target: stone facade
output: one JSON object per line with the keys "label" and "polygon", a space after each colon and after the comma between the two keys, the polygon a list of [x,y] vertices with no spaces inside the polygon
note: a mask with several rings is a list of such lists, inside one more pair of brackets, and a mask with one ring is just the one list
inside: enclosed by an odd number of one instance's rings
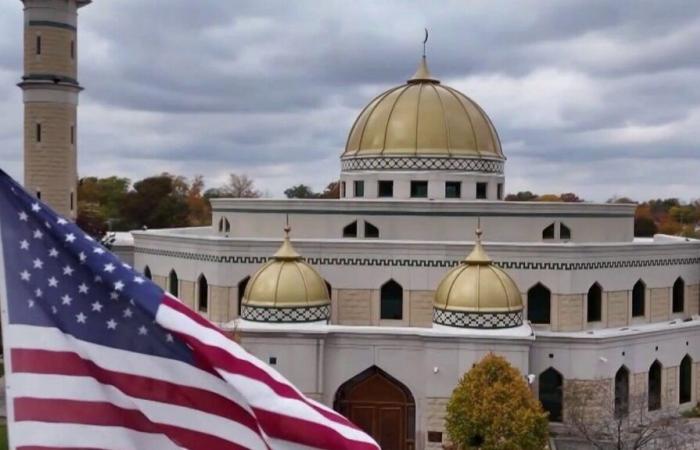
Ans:
{"label": "stone facade", "polygon": [[[450,398],[434,397],[425,398],[426,429],[425,438],[426,443],[424,448],[427,450],[443,450],[443,444],[448,442],[448,437],[445,428],[446,406]],[[442,442],[429,442],[428,438],[429,432],[437,432],[442,433]]]}
{"label": "stone facade", "polygon": [[344,325],[370,325],[371,319],[371,291],[368,290],[338,289],[338,323]]}
{"label": "stone facade", "polygon": [[700,314],[700,284],[696,284],[692,285],[686,285],[686,294],[685,311],[687,315],[695,315]]}
{"label": "stone facade", "polygon": [[629,291],[616,291],[607,293],[607,325],[610,327],[621,327],[627,325],[629,316],[631,313],[629,303]]}
{"label": "stone facade", "polygon": [[671,367],[667,367],[663,368],[662,377],[662,408],[667,409],[678,407],[679,403],[679,393],[678,389],[679,377],[679,366],[675,366]]}
{"label": "stone facade", "polygon": [[179,284],[178,291],[178,298],[189,307],[196,310],[195,299],[195,284],[193,281],[189,281],[180,279],[178,283]]}
{"label": "stone facade", "polygon": [[[42,26],[32,25],[25,28],[24,39],[24,71],[28,74],[49,74],[69,77],[73,79],[77,79],[77,45],[76,32],[70,29],[51,26]],[[41,53],[37,54],[38,39],[40,41]],[[71,44],[73,48],[73,56],[71,56]]]}
{"label": "stone facade", "polygon": [[652,322],[657,322],[667,320],[669,319],[671,310],[670,299],[670,288],[656,288],[649,290],[650,306],[650,314]]}
{"label": "stone facade", "polygon": [[553,300],[556,304],[556,321],[552,325],[553,331],[578,331],[583,329],[585,320],[584,303],[584,296],[581,294],[575,294],[571,295],[559,295],[553,296]]}
{"label": "stone facade", "polygon": [[77,106],[68,103],[30,102],[25,104],[24,125],[25,159],[24,157],[25,185],[28,190],[35,194],[40,192],[42,201],[46,202],[59,212],[68,216],[74,216],[77,203],[76,193],[77,187],[77,168],[75,139],[71,145],[71,128],[76,125]]}
{"label": "stone facade", "polygon": [[434,291],[410,291],[409,294],[410,309],[409,313],[410,315],[409,320],[412,327],[432,327],[432,306],[434,298]]}

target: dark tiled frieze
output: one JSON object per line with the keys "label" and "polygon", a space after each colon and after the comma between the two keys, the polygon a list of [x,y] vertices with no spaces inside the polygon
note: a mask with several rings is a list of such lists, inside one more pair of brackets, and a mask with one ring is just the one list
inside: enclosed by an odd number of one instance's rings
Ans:
{"label": "dark tiled frieze", "polygon": [[246,320],[257,322],[297,323],[324,321],[330,319],[330,304],[320,306],[287,308],[275,307],[266,307],[241,305],[241,317]]}
{"label": "dark tiled frieze", "polygon": [[504,161],[476,158],[458,158],[436,157],[358,157],[356,158],[346,158],[341,160],[341,166],[343,171],[377,170],[378,169],[391,170],[439,170],[473,172],[503,174],[504,168]]}
{"label": "dark tiled frieze", "polygon": [[[700,264],[700,257],[686,257],[682,258],[665,258],[584,262],[553,262],[531,261],[494,261],[498,266],[507,270],[557,270],[564,271],[633,268],[656,267]],[[310,257],[304,259],[311,265],[368,266],[446,268],[455,267],[462,260],[408,259],[349,257]],[[135,253],[199,261],[229,264],[255,264],[259,265],[266,262],[271,258],[264,256],[238,255],[214,255],[157,249],[135,248]]]}
{"label": "dark tiled frieze", "polygon": [[480,313],[446,310],[438,308],[433,308],[433,322],[436,324],[460,328],[480,328],[484,329],[505,328],[511,328],[519,326],[523,324],[523,318],[522,311],[495,313]]}

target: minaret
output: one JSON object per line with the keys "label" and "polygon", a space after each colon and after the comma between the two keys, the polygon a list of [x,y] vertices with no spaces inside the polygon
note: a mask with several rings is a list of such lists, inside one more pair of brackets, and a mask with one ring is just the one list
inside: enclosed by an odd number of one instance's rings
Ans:
{"label": "minaret", "polygon": [[24,112],[24,187],[46,202],[60,214],[74,218],[77,214],[77,114],[78,95],[82,89],[77,80],[77,10],[92,0],[22,0],[24,4],[24,75],[18,86],[23,90]]}

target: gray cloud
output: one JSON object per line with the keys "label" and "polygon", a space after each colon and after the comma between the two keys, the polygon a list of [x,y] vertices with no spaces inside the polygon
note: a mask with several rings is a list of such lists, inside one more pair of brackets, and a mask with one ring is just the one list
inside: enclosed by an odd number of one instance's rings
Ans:
{"label": "gray cloud", "polygon": [[[311,2],[200,1],[170,0],[166,7],[155,1],[123,0],[116,2],[96,2],[80,11],[80,82],[87,88],[81,98],[79,137],[81,175],[118,174],[136,178],[165,170],[189,175],[203,173],[212,185],[222,181],[230,170],[254,175],[262,189],[278,196],[288,185],[303,182],[320,189],[339,174],[338,158],[355,115],[374,95],[410,77],[420,54],[423,25],[430,27],[429,57],[432,70],[439,78],[477,100],[494,120],[508,156],[508,190],[528,189],[543,192],[575,191],[588,199],[603,200],[615,194],[639,198],[666,195],[694,198],[700,196],[700,150],[696,142],[700,119],[700,54],[696,49],[700,34],[700,3],[691,1],[597,0],[539,0],[475,2]],[[0,7],[0,155],[1,166],[17,177],[21,177],[21,92],[14,86],[21,74],[22,6],[8,2]]]}

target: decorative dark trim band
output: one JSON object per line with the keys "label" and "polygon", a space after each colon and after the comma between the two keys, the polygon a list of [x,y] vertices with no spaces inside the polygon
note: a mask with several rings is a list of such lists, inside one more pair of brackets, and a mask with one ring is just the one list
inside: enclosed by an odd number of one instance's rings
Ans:
{"label": "decorative dark trim band", "polygon": [[[345,207],[330,209],[290,209],[268,208],[225,207],[215,208],[215,212],[227,212],[257,214],[278,214],[282,212],[293,214],[334,215],[343,215],[392,216],[415,216],[448,217],[536,217],[559,218],[576,218],[580,217],[591,218],[633,218],[633,212],[626,214],[616,213],[612,214],[604,213],[550,212],[513,212],[463,211],[438,211],[426,210],[420,211],[401,209],[372,210],[366,209],[352,209]],[[426,200],[422,199],[426,203],[430,203]]]}
{"label": "decorative dark trim band", "polygon": [[303,307],[292,307],[288,308],[270,307],[250,306],[243,304],[241,307],[241,317],[246,320],[257,322],[298,323],[325,321],[329,320],[331,312],[330,308],[330,304],[317,306]]}
{"label": "decorative dark trim band", "polygon": [[381,170],[434,170],[457,171],[491,173],[500,174],[504,174],[504,161],[499,160],[476,158],[444,157],[412,157],[398,156],[394,157],[386,156],[378,157],[350,157],[341,159],[341,165],[342,171]]}
{"label": "decorative dark trim band", "polygon": [[22,76],[23,82],[30,81],[48,81],[54,83],[64,83],[73,84],[77,86],[79,85],[78,81],[74,78],[62,75],[52,74],[30,74]]}
{"label": "decorative dark trim band", "polygon": [[523,315],[521,311],[498,313],[474,313],[458,311],[451,311],[437,308],[433,308],[433,322],[436,324],[453,327],[462,328],[497,329],[517,327],[523,325]]}
{"label": "decorative dark trim band", "polygon": [[[685,258],[671,258],[661,259],[609,261],[583,262],[552,262],[530,261],[495,261],[496,265],[505,270],[550,270],[563,271],[636,268],[688,265],[700,265],[700,257],[687,257]],[[354,266],[399,267],[451,268],[458,265],[462,259],[449,260],[368,258],[356,257],[312,257],[304,259],[310,264],[317,266],[325,265]],[[212,255],[168,250],[152,249],[135,247],[133,252],[142,254],[208,262],[228,264],[254,264],[258,265],[266,263],[270,258],[265,256],[233,255]]]}
{"label": "decorative dark trim band", "polygon": [[73,31],[77,31],[77,28],[75,26],[68,24],[59,22],[44,20],[31,20],[28,22],[28,26],[41,26],[58,28],[65,29]]}

